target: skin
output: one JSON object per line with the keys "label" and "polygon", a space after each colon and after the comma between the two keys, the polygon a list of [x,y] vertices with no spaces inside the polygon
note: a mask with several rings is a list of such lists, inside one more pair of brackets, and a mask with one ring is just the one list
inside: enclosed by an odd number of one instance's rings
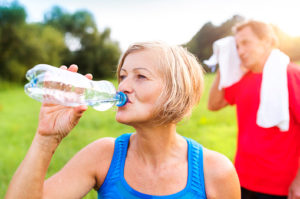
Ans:
{"label": "skin", "polygon": [[[246,27],[236,33],[235,38],[237,46],[237,50],[241,61],[241,66],[247,70],[249,70],[254,73],[262,73],[265,63],[272,49],[272,46],[270,41],[261,40],[255,35],[250,27]],[[216,76],[216,77],[211,88],[209,98],[208,105],[208,109],[214,111],[220,110],[228,105],[228,104],[224,97],[224,90],[219,90],[218,87],[220,80],[220,74],[218,70]]]}
{"label": "skin", "polygon": [[[260,40],[253,32],[250,27],[246,27],[236,33],[235,38],[237,46],[238,53],[241,61],[241,66],[253,73],[262,73],[265,63],[272,50],[272,46],[271,41]],[[224,89],[220,90],[219,91],[218,87],[220,80],[220,73],[221,72],[217,71],[215,79],[211,88],[209,98],[208,105],[208,109],[212,111],[216,111],[221,109],[227,106],[228,104],[224,97]],[[297,175],[292,183],[289,188],[288,199],[300,199],[300,169],[299,167]]]}
{"label": "skin", "polygon": [[289,188],[289,190],[288,199],[300,199],[300,170],[299,168],[296,176]]}
{"label": "skin", "polygon": [[[155,109],[154,103],[162,91],[163,80],[157,70],[157,64],[153,58],[157,52],[144,50],[130,54],[126,58],[121,71],[121,80],[118,90],[126,93],[130,101],[124,107],[119,107],[116,116],[117,121],[134,127],[136,131],[130,138],[124,171],[124,176],[128,184],[134,189],[143,193],[155,195],[166,195],[173,194],[181,190],[186,186],[188,165],[187,158],[187,141],[176,132],[176,124],[169,124],[161,126],[153,124],[153,113]],[[107,174],[114,151],[114,138],[108,138],[100,139],[92,143],[80,151],[65,165],[63,169],[44,182],[45,176],[53,154],[63,137],[67,136],[77,123],[87,107],[83,106],[74,108],[64,107],[57,105],[42,104],[38,129],[31,146],[25,158],[16,172],[7,191],[6,198],[81,198],[91,190],[100,188]],[[204,148],[204,170],[206,190],[208,198],[236,199],[240,197],[239,181],[233,166],[227,157]],[[76,72],[78,68],[73,65],[68,70]],[[87,74],[88,79],[92,77]]]}

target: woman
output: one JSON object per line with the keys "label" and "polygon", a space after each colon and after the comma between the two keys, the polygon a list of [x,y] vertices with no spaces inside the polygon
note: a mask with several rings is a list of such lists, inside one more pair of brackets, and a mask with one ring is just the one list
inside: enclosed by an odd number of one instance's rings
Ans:
{"label": "woman", "polygon": [[[191,110],[199,101],[203,86],[203,76],[201,67],[193,56],[181,47],[171,46],[158,42],[138,43],[130,46],[121,59],[117,70],[119,83],[119,90],[127,94],[129,99],[126,105],[117,109],[116,120],[121,123],[134,127],[136,132],[132,134],[124,134],[116,139],[110,138],[104,138],[90,144],[73,157],[62,170],[44,182],[48,166],[55,150],[61,141],[76,125],[87,107],[81,106],[75,108],[65,107],[59,105],[43,104],[41,108],[37,132],[32,144],[25,158],[16,172],[9,187],[6,198],[81,198],[93,188],[98,190],[98,198],[214,198],[231,199],[240,198],[239,182],[234,169],[230,161],[222,155],[204,148],[193,140],[180,136],[176,131],[176,124],[190,114]],[[71,65],[67,70],[77,72],[77,66]],[[89,73],[86,78],[93,79]]]}

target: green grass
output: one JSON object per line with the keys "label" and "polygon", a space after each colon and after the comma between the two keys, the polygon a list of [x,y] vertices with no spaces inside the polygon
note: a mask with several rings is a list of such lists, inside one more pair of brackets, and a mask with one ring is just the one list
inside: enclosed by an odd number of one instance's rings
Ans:
{"label": "green grass", "polygon": [[[0,177],[0,198],[3,198],[10,180],[18,166],[23,159],[30,145],[36,130],[37,126],[40,103],[26,96],[22,87],[14,85],[4,84],[0,84]],[[213,75],[206,75],[205,79],[206,89],[199,106],[195,108],[190,119],[179,124],[177,130],[181,135],[192,138],[208,148],[223,153],[232,160],[234,156],[236,143],[236,119],[234,107],[229,107],[217,112],[209,112],[206,107],[209,89],[214,77]],[[78,151],[89,143],[102,137],[116,137],[124,133],[134,131],[132,128],[115,122],[114,116],[115,114],[114,110],[99,112],[89,108],[79,123],[69,136],[65,138],[57,150],[50,165],[47,176],[48,177],[60,170],[65,163]],[[92,191],[84,198],[96,198],[96,192]]]}

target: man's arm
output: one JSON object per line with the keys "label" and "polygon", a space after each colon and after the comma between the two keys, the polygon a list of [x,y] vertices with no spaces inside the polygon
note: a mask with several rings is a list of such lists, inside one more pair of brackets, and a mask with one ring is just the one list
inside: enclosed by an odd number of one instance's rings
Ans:
{"label": "man's arm", "polygon": [[212,86],[210,90],[209,98],[208,103],[208,109],[212,111],[216,111],[221,109],[228,105],[228,102],[225,100],[224,95],[224,89],[220,90],[219,91],[218,86],[220,82],[220,74],[219,69],[216,74],[216,76]]}

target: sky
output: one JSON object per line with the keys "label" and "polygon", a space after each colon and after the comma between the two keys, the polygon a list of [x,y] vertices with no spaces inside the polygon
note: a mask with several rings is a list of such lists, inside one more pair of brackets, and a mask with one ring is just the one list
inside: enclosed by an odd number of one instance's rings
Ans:
{"label": "sky", "polygon": [[[93,14],[95,20],[99,30],[101,31],[108,27],[111,29],[111,39],[118,41],[120,46],[123,51],[133,42],[158,40],[166,42],[173,45],[179,45],[188,42],[201,28],[206,23],[210,21],[215,25],[219,25],[229,19],[234,15],[240,15],[250,19],[255,19],[274,24],[280,27],[283,31],[292,36],[300,36],[300,0],[48,0],[44,1],[36,0],[19,0],[19,3],[24,6],[28,14],[27,19],[28,22],[39,22],[43,20],[44,13],[50,10],[52,6],[57,5],[72,13],[78,10],[87,10]],[[3,3],[13,1],[11,0],[0,0]]]}

